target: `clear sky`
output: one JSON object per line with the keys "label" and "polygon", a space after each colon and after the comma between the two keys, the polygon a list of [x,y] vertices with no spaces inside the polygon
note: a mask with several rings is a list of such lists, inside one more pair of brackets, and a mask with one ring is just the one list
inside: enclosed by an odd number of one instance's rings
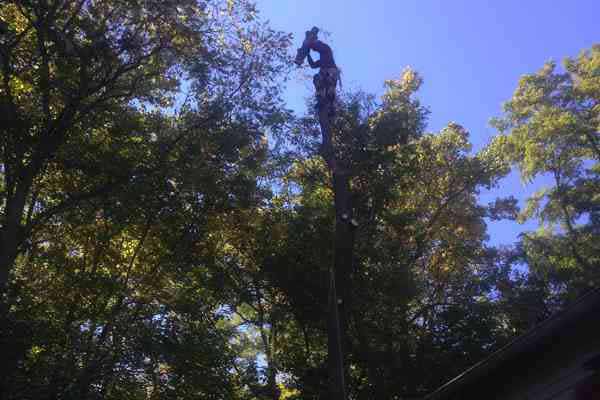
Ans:
{"label": "clear sky", "polygon": [[[305,31],[314,25],[330,33],[326,40],[333,48],[337,64],[342,68],[344,87],[361,89],[381,95],[383,80],[398,77],[404,66],[411,66],[423,76],[425,82],[419,97],[431,110],[428,131],[438,131],[450,121],[458,122],[470,131],[475,151],[484,146],[495,132],[489,125],[489,118],[501,114],[501,104],[510,98],[521,75],[536,71],[548,60],[561,60],[567,56],[572,56],[600,41],[600,0],[437,0],[258,0],[257,4],[262,17],[269,20],[274,28],[293,33],[299,47]],[[306,97],[312,95],[312,83],[299,71],[289,83],[285,96],[289,106],[301,114],[304,110]],[[511,244],[521,231],[536,228],[533,222],[522,226],[509,222],[490,223],[489,232],[492,244]],[[521,200],[533,191],[533,187],[524,187],[515,173],[502,182],[500,190],[483,194],[480,200],[484,204],[498,196],[514,195]]]}

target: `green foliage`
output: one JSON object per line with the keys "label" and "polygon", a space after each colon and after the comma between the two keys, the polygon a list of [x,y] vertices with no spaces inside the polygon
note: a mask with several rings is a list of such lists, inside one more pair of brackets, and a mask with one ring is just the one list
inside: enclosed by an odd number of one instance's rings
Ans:
{"label": "green foliage", "polygon": [[[349,170],[355,217],[358,223],[349,315],[348,361],[350,372],[350,389],[354,398],[398,398],[404,394],[426,392],[505,342],[511,333],[498,328],[498,308],[490,297],[495,277],[494,253],[485,248],[486,232],[484,217],[515,216],[514,200],[504,199],[485,208],[477,203],[478,188],[494,186],[507,171],[506,165],[489,153],[471,155],[468,134],[460,125],[453,123],[437,134],[424,134],[426,112],[414,95],[422,80],[412,70],[406,70],[400,80],[388,82],[386,93],[380,103],[361,93],[348,95],[338,107],[333,139],[337,156]],[[290,139],[300,149],[274,202],[282,205],[277,220],[288,226],[282,242],[263,265],[273,285],[283,293],[297,323],[281,325],[279,334],[288,336],[285,342],[276,343],[278,366],[304,398],[314,399],[327,397],[326,328],[328,269],[333,261],[334,220],[333,195],[326,166],[318,154],[318,136],[314,134],[316,121],[309,117],[298,121]]]}
{"label": "green foliage", "polygon": [[213,399],[240,398],[239,378],[231,373],[236,355],[230,341],[235,332],[223,322],[222,306],[232,299],[223,297],[222,261],[229,253],[215,237],[223,232],[220,224],[234,213],[259,206],[265,193],[259,183],[267,151],[263,136],[281,120],[278,77],[285,69],[289,37],[272,30],[257,19],[252,5],[244,1],[181,1],[167,2],[140,1],[10,2],[0,5],[0,16],[8,31],[0,37],[1,54],[2,182],[0,197],[1,352],[8,355],[1,365],[0,398],[190,398]]}
{"label": "green foliage", "polygon": [[552,182],[550,186],[541,189],[530,198],[520,217],[521,221],[534,218],[540,222],[540,231],[525,234],[522,241],[522,248],[530,269],[541,277],[555,277],[548,280],[548,285],[557,285],[555,290],[564,301],[571,300],[589,287],[600,285],[599,262],[600,248],[596,239],[600,225],[599,169],[600,151],[600,47],[595,46],[574,59],[565,59],[563,71],[559,71],[555,63],[547,63],[538,73],[526,75],[521,79],[512,99],[505,104],[505,115],[493,122],[502,134],[496,138],[489,150],[518,168],[524,181],[528,182],[539,176],[544,176]]}
{"label": "green foliage", "polygon": [[[297,118],[282,107],[280,86],[288,71],[290,36],[273,30],[259,19],[254,5],[246,0],[82,1],[11,1],[0,4],[0,293],[0,396],[4,399],[328,399],[327,328],[329,270],[334,261],[335,213],[330,171],[320,155],[321,138],[315,114]],[[543,319],[598,280],[598,204],[599,51],[596,47],[565,64],[565,73],[550,64],[537,74],[525,76],[496,126],[503,132],[489,147],[473,155],[467,130],[455,122],[436,133],[425,132],[428,111],[416,97],[423,79],[409,68],[396,80],[387,81],[381,101],[365,93],[347,93],[340,100],[332,130],[335,156],[348,176],[356,226],[344,341],[349,369],[349,390],[354,399],[386,399],[427,392]],[[550,173],[556,184],[538,193],[519,214],[515,198],[498,199],[487,206],[478,203],[479,190],[497,186],[512,164],[518,166],[525,181]],[[488,249],[485,219],[525,219],[539,217],[542,228],[526,235],[513,249]]]}

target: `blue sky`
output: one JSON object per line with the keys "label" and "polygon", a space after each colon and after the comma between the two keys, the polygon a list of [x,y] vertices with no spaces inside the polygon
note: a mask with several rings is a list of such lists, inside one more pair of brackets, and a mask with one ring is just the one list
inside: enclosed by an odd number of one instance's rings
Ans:
{"label": "blue sky", "polygon": [[[381,95],[384,80],[398,77],[404,66],[411,66],[424,77],[425,82],[419,97],[431,110],[428,131],[438,131],[450,121],[458,122],[470,131],[475,151],[484,146],[496,132],[489,126],[489,118],[500,115],[502,102],[509,99],[521,75],[536,71],[548,60],[561,60],[567,56],[572,56],[600,41],[600,0],[553,1],[549,0],[445,0],[258,0],[257,4],[262,17],[269,20],[274,28],[293,33],[299,47],[305,31],[314,25],[330,33],[326,40],[333,48],[337,64],[342,68],[344,88],[358,88]],[[286,91],[286,101],[290,107],[300,113],[304,112],[306,98],[312,94],[312,85],[306,74],[299,71],[292,76]],[[500,189],[482,195],[480,201],[485,204],[495,197],[513,195],[522,201],[542,183],[543,179],[525,187],[515,173],[502,181]],[[513,243],[521,231],[535,229],[535,222],[522,225],[504,221],[491,223],[489,227],[490,244],[508,244]]]}

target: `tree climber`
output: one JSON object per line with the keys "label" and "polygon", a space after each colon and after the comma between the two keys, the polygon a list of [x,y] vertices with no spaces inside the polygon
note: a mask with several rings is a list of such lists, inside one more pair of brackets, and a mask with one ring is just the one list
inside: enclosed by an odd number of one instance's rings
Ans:
{"label": "tree climber", "polygon": [[[306,57],[311,68],[320,68],[319,72],[314,76],[313,81],[316,92],[316,109],[321,129],[322,138],[321,153],[332,174],[332,180],[334,193],[336,216],[334,263],[330,269],[330,278],[328,313],[327,319],[328,331],[328,368],[330,383],[330,399],[335,400],[347,400],[345,379],[344,354],[343,344],[346,337],[346,324],[344,300],[347,296],[349,277],[348,271],[352,269],[352,251],[354,243],[353,229],[358,225],[352,217],[352,210],[350,190],[350,176],[344,167],[339,165],[338,158],[334,148],[333,133],[332,127],[334,119],[336,96],[336,88],[339,77],[339,71],[335,63],[332,50],[329,46],[318,40],[318,28],[314,27],[306,33],[305,39],[296,56],[295,63],[300,67]],[[310,55],[310,49],[319,53],[320,59],[315,62]],[[340,296],[338,296],[336,287],[338,278],[340,285]],[[346,243],[351,243],[349,248]],[[347,224],[351,224],[350,230]]]}
{"label": "tree climber", "polygon": [[[337,82],[340,78],[340,73],[335,63],[332,50],[329,46],[318,39],[318,35],[319,29],[314,26],[311,30],[306,32],[306,36],[302,46],[298,50],[295,63],[300,66],[306,57],[311,68],[320,68],[320,71],[314,76],[313,81],[316,90],[317,108],[320,111],[325,107],[330,115],[333,115],[335,103]],[[320,56],[320,60],[314,61],[310,54],[310,50],[318,52]]]}

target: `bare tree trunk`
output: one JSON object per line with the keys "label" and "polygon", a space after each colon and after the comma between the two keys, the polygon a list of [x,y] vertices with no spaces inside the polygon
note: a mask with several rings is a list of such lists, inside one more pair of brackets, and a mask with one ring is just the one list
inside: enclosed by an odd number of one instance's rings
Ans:
{"label": "bare tree trunk", "polygon": [[319,118],[322,134],[322,154],[332,175],[336,219],[335,224],[334,257],[334,264],[332,269],[329,294],[328,333],[328,363],[331,400],[346,400],[347,396],[345,383],[347,375],[345,365],[345,351],[348,347],[347,322],[347,315],[350,290],[350,276],[352,269],[352,265],[354,242],[354,230],[351,224],[352,216],[352,209],[350,189],[350,177],[337,159],[333,146],[329,105],[320,107]]}

